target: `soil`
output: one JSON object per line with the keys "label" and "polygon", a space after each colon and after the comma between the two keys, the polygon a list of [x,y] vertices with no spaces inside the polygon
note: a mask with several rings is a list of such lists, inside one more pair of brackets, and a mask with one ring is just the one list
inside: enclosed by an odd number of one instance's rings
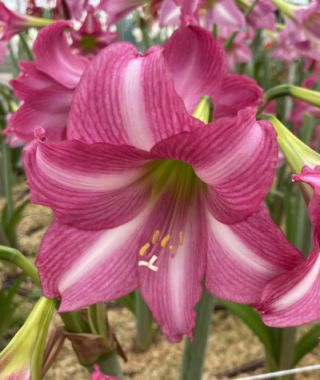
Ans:
{"label": "soil", "polygon": [[[135,332],[135,321],[133,315],[127,310],[122,308],[108,310],[110,323],[129,358],[127,364],[121,359],[121,363],[126,379],[135,380],[179,380],[179,368],[184,342],[172,344],[157,330],[154,342],[148,351],[143,353],[134,352],[133,347]],[[249,329],[237,318],[230,314],[224,309],[213,312],[211,324],[204,370],[203,380],[223,380],[231,377],[218,376],[218,374],[249,362],[263,359],[264,354],[262,345]],[[25,209],[22,220],[18,229],[18,243],[21,250],[32,259],[36,256],[40,241],[52,217],[50,211],[43,207],[29,204]],[[69,342],[66,342],[57,359],[45,376],[45,380],[68,380],[72,378],[78,380],[90,379],[87,370],[79,365]],[[319,363],[319,351],[317,347],[303,359],[299,366],[315,364]],[[296,380],[313,379],[320,379],[320,372],[300,375],[296,376]],[[262,367],[255,371],[238,373],[237,377],[262,373]],[[304,327],[299,330],[299,334],[309,328]],[[57,315],[54,323],[60,323]]]}

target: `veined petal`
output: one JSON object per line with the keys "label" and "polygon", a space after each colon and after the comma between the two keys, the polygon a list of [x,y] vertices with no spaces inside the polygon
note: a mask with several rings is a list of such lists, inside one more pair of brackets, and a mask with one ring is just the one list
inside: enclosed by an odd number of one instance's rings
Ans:
{"label": "veined petal", "polygon": [[320,319],[320,305],[318,301],[320,290],[320,256],[319,251],[312,252],[307,260],[290,271],[288,271],[274,279],[268,284],[263,292],[259,309],[263,316],[263,320],[267,325],[279,327],[297,326],[306,323],[312,322]]}
{"label": "veined petal", "polygon": [[88,59],[83,57],[72,54],[70,47],[68,45],[66,37],[64,34],[65,29],[72,25],[67,21],[58,21],[53,24],[45,28],[40,31],[33,47],[33,51],[36,57],[36,65],[39,70],[45,73],[67,88],[74,89],[79,82],[81,76],[88,63]]}
{"label": "veined petal", "polygon": [[175,91],[171,76],[164,59],[161,47],[153,47],[142,56],[133,45],[121,42],[111,45],[102,51],[92,62],[87,69],[75,94],[68,124],[68,138],[89,142],[109,142],[113,144],[126,144],[149,150],[154,143],[166,137],[185,130],[189,130],[198,124],[187,112],[182,101]]}
{"label": "veined petal", "polygon": [[257,85],[256,81],[244,75],[228,74],[224,76],[219,93],[214,92],[211,96],[214,104],[214,115],[215,119],[228,116],[235,116],[238,111],[247,107],[254,107],[262,105],[263,90]]}
{"label": "veined petal", "polygon": [[207,185],[205,192],[208,206],[214,217],[223,223],[233,223],[243,220],[257,210],[272,183],[277,161],[278,149],[274,130],[268,122],[257,122],[255,118],[255,109],[248,108],[239,112],[236,118],[222,118],[211,124],[188,133],[183,133],[172,137],[156,145],[151,151],[157,155],[184,161],[190,164],[199,178]]}
{"label": "veined petal", "polygon": [[59,220],[74,227],[95,230],[114,227],[128,221],[138,214],[145,205],[149,198],[151,187],[149,183],[139,181],[145,174],[144,166],[150,158],[148,154],[131,147],[125,146],[118,147],[101,143],[89,145],[76,141],[65,141],[59,144],[37,141],[25,149],[24,163],[31,192],[31,198],[33,202],[51,207]]}
{"label": "veined petal", "polygon": [[259,211],[244,221],[231,225],[223,224],[208,214],[209,239],[209,248],[206,272],[206,286],[208,290],[218,297],[240,303],[255,304],[259,302],[262,292],[267,283],[276,276],[292,268],[303,261],[302,255],[287,241],[280,228],[273,223],[264,205]]}
{"label": "veined petal", "polygon": [[[152,311],[153,315],[165,334],[173,341],[180,341],[183,335],[187,335],[192,338],[192,332],[195,322],[195,306],[199,300],[202,292],[201,279],[204,273],[206,245],[206,230],[202,228],[205,223],[203,213],[203,207],[200,203],[186,204],[181,200],[177,206],[175,198],[167,191],[157,202],[146,224],[147,228],[143,233],[142,241],[150,244],[144,255],[140,256],[139,267],[139,279],[140,287],[143,296]],[[153,269],[140,263],[155,260]],[[158,236],[158,240],[154,239]]]}
{"label": "veined petal", "polygon": [[136,267],[137,269],[136,254],[140,246],[139,236],[146,216],[142,213],[131,221],[113,229],[96,231],[79,230],[59,223],[58,221],[54,221],[47,231],[40,248],[40,254],[37,260],[37,265],[40,275],[43,292],[49,298],[61,297],[60,311],[65,312],[100,302],[114,300],[134,290],[137,286]]}
{"label": "veined petal", "polygon": [[71,102],[71,94],[65,92],[58,98],[58,101],[51,103],[46,103],[47,108],[41,107],[49,96],[43,98],[39,97],[27,102],[23,103],[17,111],[11,115],[8,123],[8,127],[6,130],[25,142],[33,141],[34,137],[34,131],[36,127],[44,128],[48,137],[53,141],[60,141],[64,139],[66,133],[65,128],[68,111],[68,106]]}
{"label": "veined petal", "polygon": [[304,166],[300,175],[294,174],[292,175],[292,179],[295,183],[295,181],[304,182],[310,185],[314,189],[313,196],[308,206],[308,213],[311,220],[313,224],[313,228],[314,240],[317,247],[320,247],[320,212],[319,214],[320,208],[320,166],[316,166],[313,168],[307,167],[309,166]]}
{"label": "veined petal", "polygon": [[179,28],[167,42],[164,49],[164,55],[172,74],[176,90],[183,100],[189,113],[193,113],[197,104],[203,95],[208,95],[212,96],[215,93],[224,91],[224,89],[220,89],[220,84],[222,83],[226,69],[226,65],[223,47],[219,41],[213,38],[211,33],[197,26],[188,26]]}

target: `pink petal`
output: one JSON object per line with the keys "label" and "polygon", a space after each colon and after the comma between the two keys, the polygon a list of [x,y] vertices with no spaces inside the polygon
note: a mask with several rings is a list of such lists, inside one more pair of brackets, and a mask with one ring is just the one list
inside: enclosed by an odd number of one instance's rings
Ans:
{"label": "pink petal", "polygon": [[264,322],[268,325],[278,327],[298,326],[299,325],[319,320],[320,316],[320,305],[319,301],[320,285],[320,256],[318,251],[311,253],[307,260],[299,265],[295,268],[277,277],[268,284],[263,292],[259,309],[262,313]]}
{"label": "pink petal", "polygon": [[[142,244],[150,242],[154,231],[160,231],[159,243],[150,247],[144,257],[139,260],[150,261],[154,255],[158,258],[155,263],[157,270],[152,270],[144,266],[139,266],[139,277],[140,287],[143,296],[150,308],[157,322],[161,327],[163,332],[173,341],[180,341],[184,333],[192,338],[192,332],[195,321],[195,307],[202,293],[201,279],[204,273],[206,243],[205,228],[202,228],[205,223],[202,205],[198,203],[190,204],[183,201],[178,202],[173,193],[166,192],[157,202],[146,224],[147,230],[143,231]],[[168,243],[163,249],[160,242],[167,235],[171,237]],[[180,241],[180,233],[184,235]]]}
{"label": "pink petal", "polygon": [[211,33],[199,27],[190,25],[188,26],[179,28],[168,41],[165,46],[164,55],[172,74],[176,90],[183,100],[189,113],[192,114],[195,108],[202,96],[215,94],[219,90],[225,74],[226,66],[223,48],[219,41],[214,39]]}
{"label": "pink petal", "polygon": [[111,24],[115,23],[123,18],[129,13],[139,6],[143,4],[147,0],[101,0],[99,5],[99,9],[101,9],[107,12],[108,16],[108,23]]}
{"label": "pink petal", "polygon": [[303,261],[302,256],[286,239],[280,228],[273,223],[265,206],[259,209],[259,211],[240,223],[227,225],[221,223],[208,214],[209,238],[209,244],[208,261],[206,269],[206,286],[208,290],[218,297],[240,303],[255,304],[259,302],[262,291],[268,282],[276,276],[292,268]]}
{"label": "pink petal", "polygon": [[12,116],[9,121],[8,129],[19,138],[25,141],[31,141],[34,137],[34,128],[39,127],[46,129],[47,135],[51,140],[58,141],[65,138],[65,131],[68,113],[70,108],[73,92],[71,89],[67,89],[52,78],[46,74],[38,70],[35,62],[23,62],[20,64],[21,72],[17,79],[10,82],[17,97],[24,101],[22,105]]}
{"label": "pink petal", "polygon": [[161,2],[161,6],[159,12],[159,18],[160,26],[175,26],[179,24],[179,22],[181,11],[180,7],[178,6],[174,0],[164,0]]}
{"label": "pink petal", "polygon": [[88,63],[88,59],[83,57],[72,54],[70,47],[68,45],[64,30],[72,25],[67,21],[58,21],[53,24],[45,28],[40,31],[34,45],[33,50],[36,57],[36,65],[39,70],[52,77],[55,81],[68,88],[74,89],[79,82],[81,76]]}
{"label": "pink petal", "polygon": [[91,142],[109,142],[113,144],[129,144],[139,148],[148,149],[157,141],[179,132],[192,129],[197,123],[186,111],[182,101],[176,93],[174,87],[170,73],[165,63],[161,47],[153,47],[142,56],[133,45],[123,42],[112,44],[101,52],[92,62],[86,71],[76,92],[71,110],[68,128],[68,138]]}
{"label": "pink petal", "polygon": [[245,19],[243,14],[237,6],[233,0],[218,0],[212,4],[205,16],[205,21],[206,27],[211,29],[214,24],[227,28],[231,31],[236,31],[241,29],[245,24]]}
{"label": "pink petal", "polygon": [[233,223],[241,221],[257,210],[272,183],[277,161],[278,149],[274,131],[271,125],[266,122],[257,122],[255,118],[255,110],[248,108],[238,113],[237,117],[231,118],[222,118],[211,124],[188,133],[183,133],[172,137],[158,144],[151,151],[161,157],[181,160],[190,164],[199,178],[208,185],[205,189],[205,193],[210,211],[214,217],[223,223]]}
{"label": "pink petal", "polygon": [[141,215],[129,222],[110,230],[90,231],[80,230],[60,224],[57,220],[53,222],[46,233],[41,245],[37,265],[40,275],[43,292],[49,298],[61,297],[60,311],[65,312],[93,304],[116,299],[134,290],[137,286],[136,267],[136,257],[139,247],[138,237],[145,217]]}
{"label": "pink petal", "polygon": [[227,116],[235,116],[242,108],[260,106],[263,101],[263,90],[257,85],[256,81],[245,75],[228,74],[224,76],[220,89],[220,91],[213,96],[214,112],[215,119]]}
{"label": "pink petal", "polygon": [[28,183],[31,189],[31,198],[33,202],[51,207],[59,220],[74,227],[95,230],[113,227],[129,220],[139,213],[149,199],[151,185],[146,181],[142,183],[137,181],[146,173],[143,165],[147,163],[150,156],[133,148],[125,146],[119,147],[103,144],[86,145],[76,141],[65,141],[59,144],[38,141],[25,148],[24,165],[27,173]]}
{"label": "pink petal", "polygon": [[300,175],[292,174],[292,180],[295,181],[304,182],[308,184],[313,187],[314,191],[313,196],[308,206],[308,213],[311,220],[313,224],[313,228],[314,240],[317,247],[320,247],[320,212],[319,214],[320,208],[320,166],[316,166],[315,168],[310,168],[306,166],[302,170]]}

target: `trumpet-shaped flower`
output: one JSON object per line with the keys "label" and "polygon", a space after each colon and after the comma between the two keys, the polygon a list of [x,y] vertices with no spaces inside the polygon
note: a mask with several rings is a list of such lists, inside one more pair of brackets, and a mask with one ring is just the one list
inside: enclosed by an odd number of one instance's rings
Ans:
{"label": "trumpet-shaped flower", "polygon": [[146,0],[101,0],[99,5],[98,8],[104,10],[108,15],[108,23],[110,24],[118,22],[120,20],[137,7],[146,3]]}
{"label": "trumpet-shaped flower", "polygon": [[[221,46],[207,33],[191,26],[177,31],[166,47],[153,47],[142,55],[129,43],[116,43],[103,50],[88,66],[74,96],[68,124],[68,140],[56,144],[42,136],[25,149],[24,161],[33,202],[51,206],[56,216],[43,241],[37,262],[44,292],[47,297],[61,297],[60,311],[72,310],[94,303],[115,299],[139,287],[160,326],[172,340],[179,340],[184,333],[192,337],[195,316],[194,308],[201,295],[203,276],[208,290],[220,297],[244,303],[256,304],[266,283],[275,276],[293,267],[302,260],[300,255],[286,240],[261,203],[272,182],[277,159],[277,146],[274,132],[269,122],[256,122],[254,107],[232,112],[228,109],[236,98],[226,96],[223,107],[218,100],[225,69]],[[213,96],[215,111],[235,114],[208,124],[208,108],[200,100],[205,93]],[[183,42],[182,35],[190,37],[174,51],[174,40]]]}
{"label": "trumpet-shaped flower", "polygon": [[20,107],[10,118],[6,133],[8,135],[24,141],[29,141],[33,139],[33,131],[35,127],[41,127],[45,129],[49,138],[55,141],[57,141],[65,138],[66,130],[66,123],[74,91],[88,62],[88,59],[72,53],[63,31],[70,26],[69,21],[59,21],[41,30],[33,47],[33,51],[36,58],[34,62],[20,62],[21,73],[18,78],[10,82],[14,90],[16,96],[24,102]]}
{"label": "trumpet-shaped flower", "polygon": [[298,172],[302,166],[301,174],[293,174],[293,181],[300,181],[312,186],[314,190],[313,196],[309,204],[309,214],[314,227],[314,232],[315,250],[301,263],[293,269],[274,278],[265,288],[262,295],[261,301],[258,307],[263,315],[263,319],[266,324],[279,327],[290,326],[295,326],[314,321],[320,319],[320,313],[319,302],[316,302],[320,287],[320,220],[319,216],[320,206],[320,155],[313,151],[278,122],[275,123],[277,129],[280,145],[293,169]]}
{"label": "trumpet-shaped flower", "polygon": [[9,40],[13,36],[31,27],[40,28],[48,25],[52,23],[52,20],[48,19],[40,18],[29,16],[22,15],[18,13],[11,10],[5,6],[2,1],[0,4],[0,40]]}
{"label": "trumpet-shaped flower", "polygon": [[0,354],[0,378],[3,380],[32,380],[41,376],[42,364],[43,355],[49,326],[55,309],[55,301],[43,298],[38,301],[25,323],[3,351]]}

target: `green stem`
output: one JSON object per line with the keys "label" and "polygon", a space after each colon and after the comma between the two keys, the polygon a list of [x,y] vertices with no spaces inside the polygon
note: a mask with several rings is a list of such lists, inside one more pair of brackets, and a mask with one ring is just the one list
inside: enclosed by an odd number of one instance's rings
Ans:
{"label": "green stem", "polygon": [[276,86],[268,90],[265,94],[265,105],[272,100],[284,96],[290,96],[294,98],[315,106],[320,107],[320,92],[312,90],[292,85],[288,84],[284,84],[282,85]]}
{"label": "green stem", "polygon": [[70,312],[66,313],[61,313],[59,314],[62,320],[67,331],[73,333],[89,333],[89,329],[87,325],[83,320],[80,315],[79,312]]}
{"label": "green stem", "polygon": [[[296,328],[292,327],[294,328],[286,328],[281,331],[281,344],[280,351],[279,366],[279,370],[283,370],[292,368],[294,354],[296,337]],[[292,376],[284,376],[286,377],[282,377],[278,380],[287,380],[292,379]]]}
{"label": "green stem", "polygon": [[136,323],[136,327],[135,348],[139,351],[146,351],[149,347],[152,342],[153,338],[153,333],[152,326],[153,320],[152,315],[147,305],[146,305],[139,292],[137,291],[135,294],[135,305]]}
{"label": "green stem", "polygon": [[185,338],[185,347],[184,349],[182,366],[180,374],[180,380],[200,380],[202,376],[202,373],[208,336],[209,326],[210,328],[211,317],[213,312],[214,298],[205,290],[197,307],[197,315],[193,341],[191,342],[189,338]]}
{"label": "green stem", "polygon": [[6,200],[6,220],[9,221],[11,220],[14,212],[14,207],[12,193],[12,184],[11,161],[11,155],[9,147],[6,145],[5,141],[2,141],[2,169],[4,193]]}
{"label": "green stem", "polygon": [[32,52],[29,46],[23,33],[19,33],[20,41],[27,55],[28,59],[28,60],[33,61],[34,59],[33,53]]}
{"label": "green stem", "polygon": [[[102,372],[107,375],[115,376],[120,380],[124,380],[124,377],[122,372],[121,369],[119,361],[118,356],[115,350],[114,350],[107,356],[98,360],[98,362],[101,372]],[[92,367],[90,370],[92,371]]]}
{"label": "green stem", "polygon": [[40,286],[40,282],[37,270],[33,264],[19,251],[13,248],[8,247],[4,246],[0,246],[0,259],[3,260],[7,261],[16,265],[27,275],[31,278],[36,285]]}
{"label": "green stem", "polygon": [[18,60],[17,60],[13,50],[12,44],[10,42],[8,45],[10,58],[12,63],[13,70],[13,74],[16,75],[19,73],[19,69]]}
{"label": "green stem", "polygon": [[102,336],[107,338],[108,334],[107,327],[107,320],[105,304],[101,303],[100,304],[96,304],[89,307],[88,310],[88,318],[91,331],[91,332]]}

